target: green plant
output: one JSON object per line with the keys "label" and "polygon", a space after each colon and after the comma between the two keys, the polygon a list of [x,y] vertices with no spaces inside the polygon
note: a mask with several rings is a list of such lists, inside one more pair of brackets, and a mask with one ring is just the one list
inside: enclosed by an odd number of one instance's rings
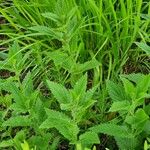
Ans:
{"label": "green plant", "polygon": [[[130,131],[134,138],[133,137],[133,142],[129,141],[129,143],[125,140],[125,143],[121,140],[117,138],[117,142],[121,149],[128,148],[125,146],[126,144],[129,146],[131,142],[131,147],[129,147],[130,150],[130,148],[134,149],[138,146],[140,146],[140,142],[138,141],[139,137],[143,139],[149,135],[149,130],[147,127],[149,123],[149,113],[147,110],[149,106],[150,105],[146,105],[146,99],[150,97],[149,89],[150,85],[150,75],[136,74],[132,74],[128,75],[121,75],[120,77],[124,86],[120,85],[113,83],[115,82],[109,81],[107,82],[107,86],[111,99],[112,97],[113,102],[109,110],[110,113],[113,112],[119,113],[119,115],[116,114],[118,118],[117,120],[124,125],[128,126],[128,128],[132,131]],[[142,136],[142,137],[139,136],[143,135]]]}
{"label": "green plant", "polygon": [[48,149],[52,150],[64,148],[81,150],[82,149],[118,149],[143,149],[142,145],[148,150],[149,134],[149,91],[150,93],[149,80],[150,65],[149,56],[149,48],[150,2],[147,0],[109,0],[105,1],[101,0],[43,0],[1,0],[0,5],[0,135],[0,149],[43,149]]}

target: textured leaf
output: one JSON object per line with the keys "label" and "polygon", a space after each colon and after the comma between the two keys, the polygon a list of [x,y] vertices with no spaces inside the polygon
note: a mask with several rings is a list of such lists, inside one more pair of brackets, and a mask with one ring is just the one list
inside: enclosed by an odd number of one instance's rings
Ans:
{"label": "textured leaf", "polygon": [[80,78],[76,83],[74,87],[73,92],[75,95],[74,94],[75,97],[74,98],[78,101],[82,99],[85,94],[87,86],[87,74],[86,74]]}
{"label": "textured leaf", "polygon": [[13,140],[8,140],[6,141],[7,140],[0,142],[0,148],[10,147],[13,146],[14,142]]}
{"label": "textured leaf", "polygon": [[107,81],[107,89],[110,96],[113,101],[121,101],[126,100],[126,96],[124,90],[122,86],[118,85],[111,81]]}
{"label": "textured leaf", "polygon": [[85,148],[87,146],[88,147],[93,145],[94,144],[99,144],[100,142],[98,135],[96,133],[89,131],[86,132],[80,135],[79,139],[83,146],[84,144]]}
{"label": "textured leaf", "polygon": [[52,93],[57,100],[60,104],[66,104],[71,102],[72,100],[71,96],[70,95],[69,91],[67,91],[67,89],[63,86],[54,82],[47,80],[47,84]]}
{"label": "textured leaf", "polygon": [[53,30],[48,27],[44,26],[33,26],[35,27],[31,27],[28,29],[35,31],[44,35],[47,35],[52,37],[52,38],[61,40],[63,35],[62,33],[58,32]]}
{"label": "textured leaf", "polygon": [[127,116],[125,120],[125,122],[126,122],[131,125],[134,129],[142,129],[149,118],[149,117],[145,112],[143,109],[138,109],[134,115],[132,116]]}
{"label": "textured leaf", "polygon": [[41,124],[40,128],[56,128],[64,137],[73,142],[75,142],[77,139],[77,135],[79,131],[79,129],[76,123],[71,120],[71,118],[70,118],[64,114],[60,112],[52,110],[46,109],[46,114],[47,112],[48,118]]}
{"label": "textured leaf", "polygon": [[135,150],[140,148],[138,147],[140,143],[140,140],[139,139],[134,137],[130,138],[125,138],[115,137],[115,139],[120,150]]}
{"label": "textured leaf", "polygon": [[129,95],[133,100],[136,96],[136,94],[135,90],[136,90],[134,86],[129,80],[125,78],[121,78],[121,79],[123,83],[126,94]]}
{"label": "textured leaf", "polygon": [[76,69],[75,67],[74,73],[81,73],[88,70],[95,68],[101,64],[95,59],[93,59],[91,60],[86,62],[82,64],[76,64]]}
{"label": "textured leaf", "polygon": [[121,126],[114,124],[108,123],[104,123],[106,124],[101,124],[90,128],[89,130],[91,130],[93,132],[97,133],[101,133],[116,137],[121,137],[125,138],[125,137],[129,138],[133,136],[132,135],[125,126]]}
{"label": "textured leaf", "polygon": [[53,20],[55,22],[59,22],[60,19],[58,15],[50,12],[45,12],[47,13],[42,13],[42,17],[43,16],[46,18]]}
{"label": "textured leaf", "polygon": [[30,72],[28,72],[24,79],[22,83],[24,93],[26,96],[30,96],[32,94],[33,90],[33,85],[32,76]]}
{"label": "textured leaf", "polygon": [[110,110],[108,111],[112,112],[123,111],[128,111],[130,107],[130,103],[127,101],[121,101],[119,102],[114,102],[111,106]]}
{"label": "textured leaf", "polygon": [[15,116],[17,117],[12,117],[3,123],[2,126],[9,126],[13,127],[20,126],[31,126],[31,119],[30,121],[29,117],[21,116]]}
{"label": "textured leaf", "polygon": [[138,99],[140,94],[141,93],[146,93],[147,92],[149,87],[150,87],[150,75],[147,75],[143,76],[143,77],[137,84],[137,90],[136,88],[137,92],[136,90],[137,94]]}
{"label": "textured leaf", "polygon": [[120,75],[120,78],[126,78],[135,83],[139,82],[143,77],[144,75],[140,73],[133,73],[131,74],[127,74],[129,75],[123,74],[125,75]]}

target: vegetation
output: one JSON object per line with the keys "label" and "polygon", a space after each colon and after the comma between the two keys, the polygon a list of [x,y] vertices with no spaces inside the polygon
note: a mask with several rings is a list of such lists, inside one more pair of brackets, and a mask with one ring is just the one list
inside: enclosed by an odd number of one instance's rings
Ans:
{"label": "vegetation", "polygon": [[150,52],[150,0],[48,0],[0,0],[0,149],[8,150],[68,150],[114,150],[118,149],[123,150],[146,150],[150,149]]}

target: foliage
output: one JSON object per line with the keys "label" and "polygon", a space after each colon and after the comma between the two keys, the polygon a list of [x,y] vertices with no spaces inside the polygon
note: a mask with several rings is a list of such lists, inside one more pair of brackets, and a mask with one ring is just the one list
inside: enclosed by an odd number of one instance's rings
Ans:
{"label": "foliage", "polygon": [[42,0],[0,0],[0,149],[35,150],[78,149],[76,150],[103,149],[119,149],[123,150],[150,149],[149,143],[150,123],[149,117],[150,113],[150,107],[149,103],[150,95],[150,32],[149,28],[150,24],[150,2],[147,0],[105,0],[107,1],[99,0]]}

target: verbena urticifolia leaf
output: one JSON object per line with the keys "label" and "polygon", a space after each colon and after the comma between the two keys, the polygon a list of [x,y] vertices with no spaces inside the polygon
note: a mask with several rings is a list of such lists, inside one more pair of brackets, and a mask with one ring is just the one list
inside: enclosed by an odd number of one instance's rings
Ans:
{"label": "verbena urticifolia leaf", "polygon": [[93,132],[97,133],[101,133],[116,137],[121,137],[126,138],[124,137],[131,138],[132,136],[132,135],[129,131],[129,129],[125,126],[118,125],[110,123],[103,123],[105,124],[101,124],[90,128],[88,129],[91,130]]}
{"label": "verbena urticifolia leaf", "polygon": [[120,102],[115,102],[112,104],[110,109],[108,110],[111,112],[123,111],[127,111],[127,113],[129,109],[131,104],[127,101],[118,101]]}
{"label": "verbena urticifolia leaf", "polygon": [[55,128],[66,138],[72,142],[75,142],[77,139],[77,135],[79,131],[79,129],[76,123],[70,118],[66,115],[60,112],[48,109],[45,109],[48,117],[41,125],[40,128],[44,128],[48,129],[51,128]]}
{"label": "verbena urticifolia leaf", "polygon": [[74,98],[78,101],[82,99],[85,94],[87,86],[87,74],[86,74],[80,78],[76,83],[73,90]]}
{"label": "verbena urticifolia leaf", "polygon": [[65,87],[60,84],[47,80],[47,85],[48,87],[51,91],[54,96],[60,104],[66,104],[71,102],[72,100],[72,98],[69,92]]}
{"label": "verbena urticifolia leaf", "polygon": [[99,144],[100,142],[100,138],[99,140],[98,134],[97,134],[94,132],[88,131],[84,133],[79,136],[79,139],[81,143],[84,147],[89,147],[93,145],[94,144]]}
{"label": "verbena urticifolia leaf", "polygon": [[31,121],[29,117],[27,116],[15,116],[17,117],[12,117],[4,122],[2,125],[3,126],[17,127],[18,126],[31,126]]}
{"label": "verbena urticifolia leaf", "polygon": [[126,117],[125,122],[131,125],[132,128],[138,130],[136,131],[141,132],[143,130],[144,126],[148,120],[149,118],[149,117],[145,112],[143,109],[138,109],[135,113],[134,115],[130,115]]}
{"label": "verbena urticifolia leaf", "polygon": [[117,84],[112,81],[107,81],[107,89],[110,96],[113,101],[121,101],[126,100],[126,95],[124,91],[124,89],[121,85]]}

